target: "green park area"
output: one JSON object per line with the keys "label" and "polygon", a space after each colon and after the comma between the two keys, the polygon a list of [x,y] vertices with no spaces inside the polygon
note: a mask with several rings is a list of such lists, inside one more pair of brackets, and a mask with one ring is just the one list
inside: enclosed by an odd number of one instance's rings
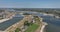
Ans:
{"label": "green park area", "polygon": [[32,24],[32,25],[28,27],[28,29],[24,32],[33,32],[40,26],[36,24]]}
{"label": "green park area", "polygon": [[20,30],[18,27],[15,31],[15,32],[19,32]]}

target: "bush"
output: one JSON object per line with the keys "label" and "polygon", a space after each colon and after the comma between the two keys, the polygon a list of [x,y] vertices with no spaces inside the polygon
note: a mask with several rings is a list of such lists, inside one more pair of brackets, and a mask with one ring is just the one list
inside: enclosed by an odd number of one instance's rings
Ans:
{"label": "bush", "polygon": [[15,31],[15,32],[19,32],[20,30],[18,27]]}

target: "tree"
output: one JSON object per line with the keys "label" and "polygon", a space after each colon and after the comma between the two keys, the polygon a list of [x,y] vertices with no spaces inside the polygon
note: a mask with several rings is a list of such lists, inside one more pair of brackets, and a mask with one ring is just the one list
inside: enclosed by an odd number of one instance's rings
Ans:
{"label": "tree", "polygon": [[19,32],[20,30],[18,27],[15,31],[15,32]]}
{"label": "tree", "polygon": [[25,13],[22,15],[31,15],[29,13]]}

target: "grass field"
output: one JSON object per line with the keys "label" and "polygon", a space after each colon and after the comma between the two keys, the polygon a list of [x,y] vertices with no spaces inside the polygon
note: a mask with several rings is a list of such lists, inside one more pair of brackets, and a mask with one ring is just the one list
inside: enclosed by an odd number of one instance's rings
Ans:
{"label": "grass field", "polygon": [[33,32],[40,26],[36,24],[33,24],[30,26],[29,27],[25,32]]}

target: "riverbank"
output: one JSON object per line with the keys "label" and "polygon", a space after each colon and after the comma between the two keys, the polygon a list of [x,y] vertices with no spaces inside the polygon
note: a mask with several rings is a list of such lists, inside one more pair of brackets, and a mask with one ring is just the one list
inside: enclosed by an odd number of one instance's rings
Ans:
{"label": "riverbank", "polygon": [[42,13],[43,15],[48,16],[53,16],[55,18],[60,18],[59,16],[52,14]]}
{"label": "riverbank", "polygon": [[39,14],[37,13],[42,14],[45,16],[51,16],[56,18],[60,18],[58,15],[50,14],[40,12],[36,12],[26,11],[19,11],[22,13],[26,13],[35,14]]}
{"label": "riverbank", "polygon": [[12,17],[8,18],[5,18],[0,20],[0,23],[4,22],[8,20],[12,19]]}
{"label": "riverbank", "polygon": [[2,19],[1,18],[0,23],[4,22],[13,18],[15,15],[10,16],[12,17]]}
{"label": "riverbank", "polygon": [[46,25],[49,25],[47,23],[43,22],[43,24],[41,28],[40,32],[44,32],[44,29]]}
{"label": "riverbank", "polygon": [[41,27],[41,24],[35,32],[44,32],[45,26],[46,28],[47,23],[44,24],[44,22]]}

